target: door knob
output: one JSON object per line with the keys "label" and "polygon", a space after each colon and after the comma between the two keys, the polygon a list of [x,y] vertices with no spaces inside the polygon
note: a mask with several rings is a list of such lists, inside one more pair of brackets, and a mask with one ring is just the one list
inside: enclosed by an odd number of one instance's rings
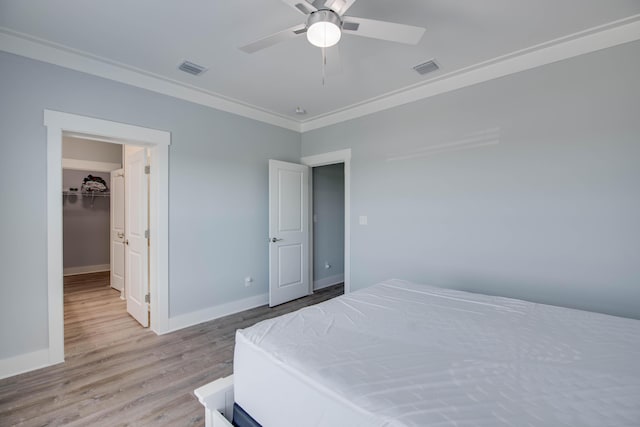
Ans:
{"label": "door knob", "polygon": [[271,237],[271,242],[275,243],[279,241],[284,240],[279,238],[273,237],[272,239]]}

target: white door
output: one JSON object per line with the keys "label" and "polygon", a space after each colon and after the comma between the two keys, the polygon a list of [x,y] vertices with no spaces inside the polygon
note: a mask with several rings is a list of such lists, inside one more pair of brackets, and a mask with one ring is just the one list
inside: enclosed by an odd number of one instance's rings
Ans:
{"label": "white door", "polygon": [[127,308],[128,313],[138,321],[144,327],[149,326],[149,305],[146,299],[149,287],[148,280],[148,241],[145,234],[148,228],[148,182],[145,167],[147,163],[146,149],[126,146],[125,151],[125,207],[126,263],[125,280]]}
{"label": "white door", "polygon": [[269,288],[269,305],[274,306],[310,294],[309,277],[309,167],[302,165],[272,160],[269,160],[269,263],[270,267]]}
{"label": "white door", "polygon": [[119,169],[111,172],[110,187],[110,223],[111,228],[110,237],[111,246],[110,253],[110,281],[111,287],[120,291],[122,297],[124,297],[125,267],[125,238],[124,177],[124,169]]}

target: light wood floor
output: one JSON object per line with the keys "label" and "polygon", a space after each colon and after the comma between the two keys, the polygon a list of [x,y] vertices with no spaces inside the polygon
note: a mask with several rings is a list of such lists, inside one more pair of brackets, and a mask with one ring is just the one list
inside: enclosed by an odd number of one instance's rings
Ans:
{"label": "light wood floor", "polygon": [[108,272],[65,277],[64,295],[65,303],[65,363],[5,379],[0,381],[0,426],[200,426],[204,425],[204,410],[192,393],[195,388],[232,373],[232,365],[235,329],[249,326],[259,321],[292,311],[343,294],[343,285],[338,285],[324,289],[310,296],[270,309],[264,306],[161,336],[141,327],[126,313],[125,302],[119,299],[119,292],[108,288]]}

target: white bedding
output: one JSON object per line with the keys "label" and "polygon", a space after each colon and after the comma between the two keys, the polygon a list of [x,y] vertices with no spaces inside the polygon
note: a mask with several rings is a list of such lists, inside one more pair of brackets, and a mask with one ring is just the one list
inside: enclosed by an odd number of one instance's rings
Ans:
{"label": "white bedding", "polygon": [[300,311],[262,322],[237,332],[234,365],[235,401],[265,427],[338,426],[598,426],[640,426],[640,321],[510,299],[443,289],[396,280],[390,280]]}

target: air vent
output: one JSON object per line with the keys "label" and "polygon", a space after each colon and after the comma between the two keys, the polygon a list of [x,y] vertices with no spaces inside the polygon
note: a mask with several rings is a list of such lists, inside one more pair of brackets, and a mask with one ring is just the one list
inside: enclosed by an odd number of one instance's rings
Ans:
{"label": "air vent", "polygon": [[197,64],[187,61],[182,62],[178,67],[180,70],[185,72],[196,76],[201,74],[207,70],[207,68]]}
{"label": "air vent", "polygon": [[425,75],[426,74],[435,71],[439,69],[439,67],[434,60],[431,60],[413,67],[413,69],[421,75]]}

